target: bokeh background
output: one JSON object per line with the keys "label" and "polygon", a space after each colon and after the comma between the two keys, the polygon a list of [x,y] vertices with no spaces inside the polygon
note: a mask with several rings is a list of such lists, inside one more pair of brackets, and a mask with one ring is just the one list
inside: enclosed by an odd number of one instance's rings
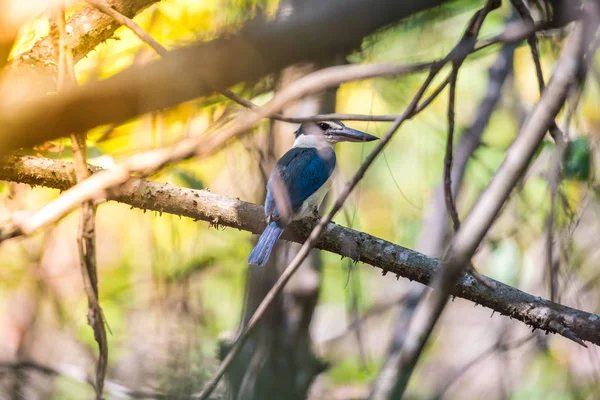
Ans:
{"label": "bokeh background", "polygon": [[[246,261],[256,238],[243,230],[212,228],[205,222],[139,210],[120,203],[99,205],[96,231],[101,303],[110,332],[106,399],[123,398],[122,388],[164,394],[166,398],[185,398],[199,391],[216,366],[219,346],[238,329],[244,308],[248,268]],[[4,242],[0,247],[0,398],[63,399],[93,398],[93,387],[84,381],[93,375],[97,348],[86,319],[87,301],[81,281],[76,244],[78,216],[76,212],[32,237]],[[409,398],[488,399],[600,399],[600,354],[595,346],[585,349],[561,337],[551,337],[464,300],[455,299],[446,311],[409,387]],[[309,397],[313,399],[364,399],[388,352],[406,296],[421,285],[381,274],[372,267],[322,251],[317,302],[309,329],[315,354],[329,366],[315,378]],[[436,191],[441,185],[447,128],[447,95],[443,94],[425,111],[404,125],[358,186],[335,222],[423,252],[429,238],[424,233]],[[575,172],[560,183],[555,220],[555,256],[560,262],[558,298],[561,303],[595,313],[600,312],[599,204],[595,158],[600,122],[600,83],[591,72],[568,129],[569,139],[578,139],[577,156],[569,159]],[[549,137],[476,255],[475,264],[482,273],[533,294],[549,298],[545,231],[551,202],[548,179],[554,142]],[[276,140],[272,155],[279,156],[291,145],[296,124],[263,122],[253,133],[206,160],[182,162],[159,171],[151,179],[262,204],[264,196],[264,165],[260,160],[265,141]],[[141,151],[167,145],[189,135],[209,130],[213,123],[239,106],[216,94],[133,120],[123,125],[97,128],[88,133],[89,163],[108,168]],[[511,57],[500,99],[467,169],[457,204],[463,218],[493,175],[539,94],[529,47],[523,44],[505,50]],[[454,46],[480,2],[461,0],[413,17],[365,39],[361,47],[340,62],[412,63],[441,58]],[[278,1],[206,0],[168,0],[152,6],[134,19],[167,49],[236,32],[237,28],[260,13],[277,19]],[[370,114],[400,113],[424,80],[423,73],[397,78],[376,79],[342,85],[335,95],[335,112]],[[126,28],[120,28],[114,37],[102,44],[75,66],[79,83],[103,79],[134,63],[146,63],[159,57]],[[459,136],[473,123],[488,87],[489,69],[496,63],[501,46],[495,46],[471,56],[459,72],[455,129]],[[59,191],[3,181],[0,185],[0,219],[5,220],[15,211],[35,209],[59,195]],[[371,144],[340,144],[337,148],[339,171],[324,210],[375,145]],[[12,55],[19,54],[48,33],[48,19],[37,16],[23,25]],[[231,89],[263,105],[281,81],[281,75]],[[539,39],[545,77],[551,74],[566,35],[559,32]],[[73,160],[69,141],[65,139],[18,152],[68,161]],[[512,14],[507,2],[486,19],[481,37],[500,33]],[[348,122],[350,126],[381,137],[390,124],[379,122]],[[13,368],[17,360],[31,360],[62,372],[58,375],[31,368]],[[299,103],[290,112],[307,115]],[[222,385],[214,396],[226,396]]]}

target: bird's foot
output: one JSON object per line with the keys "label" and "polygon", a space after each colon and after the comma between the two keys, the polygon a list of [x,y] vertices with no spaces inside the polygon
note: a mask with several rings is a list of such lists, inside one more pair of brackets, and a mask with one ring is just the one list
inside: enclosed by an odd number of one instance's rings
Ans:
{"label": "bird's foot", "polygon": [[319,214],[318,208],[316,206],[313,210],[312,214],[315,219],[319,220],[323,217]]}

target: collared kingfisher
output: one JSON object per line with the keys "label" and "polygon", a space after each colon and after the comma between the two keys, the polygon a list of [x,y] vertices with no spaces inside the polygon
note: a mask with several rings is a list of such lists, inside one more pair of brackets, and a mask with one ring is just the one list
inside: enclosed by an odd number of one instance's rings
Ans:
{"label": "collared kingfisher", "polygon": [[379,139],[372,135],[346,127],[342,122],[337,121],[304,122],[295,133],[296,137],[293,147],[279,159],[268,181],[266,198],[264,208],[268,224],[266,228],[261,235],[248,260],[249,264],[262,266],[266,263],[275,244],[278,240],[286,227],[291,221],[301,219],[312,213],[318,216],[318,209],[331,185],[332,176],[336,167],[336,156],[332,145],[338,142],[366,142]]}

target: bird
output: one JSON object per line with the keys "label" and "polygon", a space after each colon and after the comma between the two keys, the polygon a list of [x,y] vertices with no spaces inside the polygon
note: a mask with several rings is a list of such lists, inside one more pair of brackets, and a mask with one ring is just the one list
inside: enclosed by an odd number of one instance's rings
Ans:
{"label": "bird", "polygon": [[312,214],[318,218],[318,209],[331,185],[333,175],[336,168],[336,156],[332,145],[339,142],[370,142],[379,138],[364,132],[347,127],[340,121],[336,120],[303,122],[295,132],[295,140],[292,148],[279,159],[268,180],[264,210],[267,221],[267,225],[247,260],[250,265],[263,266],[268,260],[275,244],[279,239],[285,228],[290,222],[304,218]]}

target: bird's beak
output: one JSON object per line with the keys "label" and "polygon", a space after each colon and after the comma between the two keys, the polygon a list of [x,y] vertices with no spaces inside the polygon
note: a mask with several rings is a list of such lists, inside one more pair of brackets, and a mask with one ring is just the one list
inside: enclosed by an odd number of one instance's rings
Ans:
{"label": "bird's beak", "polygon": [[378,137],[369,134],[361,131],[346,127],[342,128],[344,129],[334,132],[339,141],[354,142],[366,142],[373,141],[379,139]]}

